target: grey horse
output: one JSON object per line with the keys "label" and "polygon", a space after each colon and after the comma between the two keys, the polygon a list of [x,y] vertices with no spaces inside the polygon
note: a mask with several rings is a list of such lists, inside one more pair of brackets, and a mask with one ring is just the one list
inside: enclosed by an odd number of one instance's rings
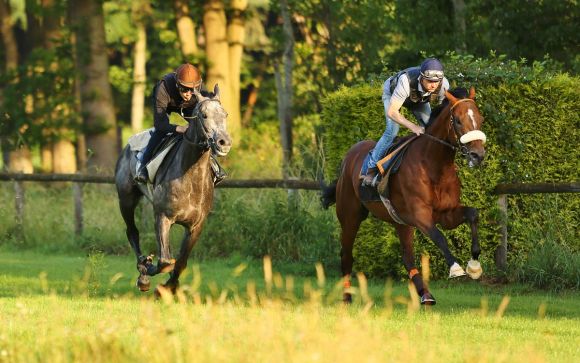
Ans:
{"label": "grey horse", "polygon": [[[219,89],[216,84],[213,94],[206,98],[196,90],[194,94],[198,102],[190,119],[188,128],[181,139],[173,148],[160,166],[151,189],[134,182],[136,155],[127,144],[116,163],[115,181],[118,194],[121,213],[126,225],[126,235],[136,255],[139,274],[137,285],[141,291],[148,291],[150,287],[150,276],[162,273],[171,273],[169,278],[163,287],[174,293],[178,285],[179,276],[186,266],[188,257],[200,234],[204,222],[209,213],[213,201],[214,183],[210,162],[212,152],[218,156],[224,156],[229,152],[232,142],[226,128],[226,112],[219,101]],[[155,220],[155,230],[159,256],[157,265],[153,264],[153,257],[144,255],[140,249],[139,232],[135,223],[135,210],[143,195],[147,195],[153,205]],[[177,259],[172,258],[169,236],[170,227],[176,223],[184,227],[185,231]]]}

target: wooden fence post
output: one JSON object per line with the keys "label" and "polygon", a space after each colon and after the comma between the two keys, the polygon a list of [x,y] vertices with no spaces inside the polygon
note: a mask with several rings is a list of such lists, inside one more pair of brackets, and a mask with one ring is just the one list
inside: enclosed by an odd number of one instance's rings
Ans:
{"label": "wooden fence post", "polygon": [[15,210],[16,214],[15,216],[16,228],[16,232],[20,238],[24,237],[23,223],[24,209],[24,205],[25,201],[24,196],[24,187],[22,181],[15,181],[14,185],[15,195]]}
{"label": "wooden fence post", "polygon": [[507,194],[500,194],[498,198],[498,205],[500,212],[500,233],[501,239],[500,244],[497,248],[495,252],[495,261],[496,267],[500,270],[505,270],[507,267],[507,221],[508,223],[507,210],[508,205],[507,202]]}
{"label": "wooden fence post", "polygon": [[83,229],[83,200],[82,190],[83,184],[78,182],[73,182],[72,187],[73,191],[74,207],[75,222],[74,223],[75,236],[81,236]]}

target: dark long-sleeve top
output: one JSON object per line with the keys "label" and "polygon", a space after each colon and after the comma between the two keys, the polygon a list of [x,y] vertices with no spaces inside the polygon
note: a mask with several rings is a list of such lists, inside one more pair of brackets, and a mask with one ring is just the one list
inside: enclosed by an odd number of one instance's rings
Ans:
{"label": "dark long-sleeve top", "polygon": [[156,85],[153,92],[154,112],[154,126],[156,131],[160,131],[166,133],[173,133],[176,129],[176,125],[169,123],[169,115],[173,112],[179,113],[183,117],[191,117],[194,109],[197,103],[197,98],[193,95],[189,101],[184,101],[178,92],[175,73],[168,73]]}

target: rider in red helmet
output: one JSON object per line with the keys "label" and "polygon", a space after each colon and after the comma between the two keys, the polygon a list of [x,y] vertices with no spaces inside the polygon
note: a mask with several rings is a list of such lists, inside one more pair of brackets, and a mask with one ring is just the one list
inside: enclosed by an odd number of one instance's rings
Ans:
{"label": "rider in red helmet", "polygon": [[[442,63],[437,59],[428,57],[420,66],[408,68],[387,79],[383,85],[383,92],[382,97],[386,119],[386,129],[373,150],[367,165],[368,169],[366,174],[363,178],[363,185],[372,186],[375,182],[378,171],[377,162],[384,157],[387,150],[392,143],[398,132],[401,125],[407,128],[417,135],[423,134],[431,113],[430,102],[441,103],[445,98],[445,93],[449,88],[449,82],[444,76],[444,69]],[[402,106],[408,108],[417,119],[420,126],[408,120],[399,112]]]}
{"label": "rider in red helmet", "polygon": [[146,183],[148,176],[146,165],[151,159],[155,149],[166,135],[172,133],[183,133],[187,130],[187,126],[176,125],[169,123],[169,115],[173,112],[179,113],[183,117],[191,117],[194,109],[197,103],[197,98],[193,95],[194,88],[207,96],[206,92],[202,90],[202,79],[199,70],[191,64],[186,63],[181,65],[173,72],[165,75],[156,85],[153,90],[154,126],[154,130],[147,146],[143,151],[143,154],[140,159],[140,166],[135,177],[135,181],[139,182]]}

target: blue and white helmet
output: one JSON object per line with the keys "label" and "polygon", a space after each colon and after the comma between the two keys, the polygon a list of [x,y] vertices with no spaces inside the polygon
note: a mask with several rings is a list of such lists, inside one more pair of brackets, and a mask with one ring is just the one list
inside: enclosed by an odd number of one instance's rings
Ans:
{"label": "blue and white helmet", "polygon": [[442,63],[438,59],[434,58],[428,58],[423,61],[420,68],[421,77],[430,81],[441,81],[444,76],[444,69]]}

